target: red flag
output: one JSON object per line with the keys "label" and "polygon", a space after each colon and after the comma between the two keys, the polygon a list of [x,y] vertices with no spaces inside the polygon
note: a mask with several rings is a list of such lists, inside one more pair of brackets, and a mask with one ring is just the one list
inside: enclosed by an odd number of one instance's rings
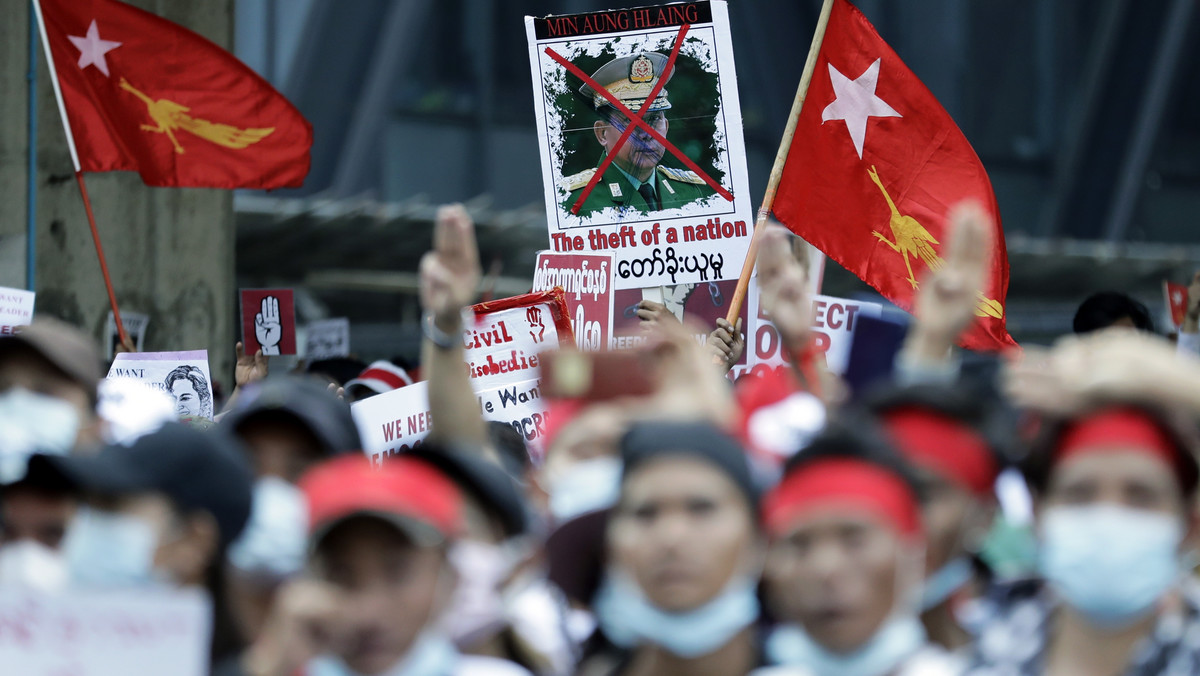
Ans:
{"label": "red flag", "polygon": [[76,169],[87,172],[138,171],[146,185],[156,186],[235,188],[299,187],[309,170],[312,127],[277,90],[228,52],[190,30],[117,0],[39,0],[45,31],[78,155]]}
{"label": "red flag", "polygon": [[965,348],[996,350],[1015,344],[1005,328],[1005,297],[1008,285],[1008,262],[996,201],[984,167],[949,115],[854,6],[843,0],[835,1],[772,210],[781,222],[900,306],[911,310],[915,289],[928,270],[939,268],[948,207],[965,198],[978,199],[996,222],[990,275],[976,305],[977,320],[961,340]]}

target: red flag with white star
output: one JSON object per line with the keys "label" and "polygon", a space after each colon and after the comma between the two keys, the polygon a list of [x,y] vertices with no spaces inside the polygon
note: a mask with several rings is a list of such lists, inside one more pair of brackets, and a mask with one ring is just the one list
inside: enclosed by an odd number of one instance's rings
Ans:
{"label": "red flag with white star", "polygon": [[60,107],[65,108],[77,172],[137,171],[150,186],[237,188],[300,187],[309,169],[312,128],[295,107],[268,83],[230,53],[188,29],[116,0],[37,0],[53,62],[53,72],[61,91]]}
{"label": "red flag with white star", "polygon": [[996,225],[989,277],[977,300],[975,322],[962,339],[963,347],[992,351],[1015,345],[1005,326],[1005,300],[1008,284],[1008,260],[996,202],[986,171],[969,143],[936,99],[874,30],[865,17],[846,0],[835,0],[814,71],[772,209],[778,220],[904,309],[911,309],[916,288],[929,271],[940,267],[947,213],[950,207],[964,198],[975,198],[990,212]]}

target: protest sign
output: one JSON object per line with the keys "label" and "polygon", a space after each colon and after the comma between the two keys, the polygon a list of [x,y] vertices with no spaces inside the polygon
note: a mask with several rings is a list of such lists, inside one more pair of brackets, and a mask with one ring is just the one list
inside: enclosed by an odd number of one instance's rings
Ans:
{"label": "protest sign", "polygon": [[[727,303],[733,294],[737,284],[736,280],[695,284],[684,284],[662,287],[662,302],[671,313],[678,317],[704,328],[705,333],[696,334],[697,341],[704,345],[707,340],[708,332],[716,328],[716,319],[725,317],[728,308]],[[615,295],[614,338],[612,344],[613,349],[622,349],[636,347],[644,343],[647,339],[636,313],[638,303],[644,298],[640,290],[617,290]],[[739,316],[742,322],[742,333],[749,335],[749,309],[744,302]],[[738,365],[745,366],[747,357],[745,351]]]}
{"label": "protest sign", "polygon": [[297,350],[293,289],[242,289],[241,294],[241,310],[243,341],[245,353],[251,355],[262,349],[264,356],[295,355]]}
{"label": "protest sign", "polygon": [[[572,345],[574,338],[562,288],[556,289],[481,303],[470,308],[476,321],[463,326],[464,358],[479,402],[480,412],[485,420],[510,424],[530,442],[539,439],[544,432],[546,406],[541,398],[539,354]],[[366,453],[374,462],[420,444],[431,431],[433,422],[429,408],[427,383],[421,382],[357,402],[350,407]]]}
{"label": "protest sign", "polygon": [[177,414],[182,417],[201,417],[213,420],[214,407],[207,350],[193,351],[132,353],[116,354],[108,373],[107,378],[128,378],[140,381],[171,396],[175,403]]}
{"label": "protest sign", "polygon": [[[144,348],[144,340],[149,321],[149,315],[130,311],[122,311],[121,316],[126,332],[136,351],[141,352]],[[112,312],[107,313],[106,326],[106,351],[108,358],[112,359],[115,353],[115,349],[120,343],[120,335]]]}
{"label": "protest sign", "polygon": [[613,256],[609,254],[564,254],[545,251],[538,253],[533,283],[533,292],[547,291],[557,286],[564,288],[564,299],[572,322],[578,349],[585,351],[597,351],[609,348],[612,335],[614,291],[613,284]]}
{"label": "protest sign", "polygon": [[[818,295],[813,298],[812,331],[819,352],[823,353],[828,369],[837,374],[844,374],[858,318],[862,316],[879,317],[883,306],[873,303],[856,301],[828,296]],[[789,364],[779,333],[766,312],[761,308],[759,291],[756,278],[752,278],[747,297],[747,305],[751,307],[755,325],[745,332],[747,337],[747,363],[733,369],[732,374],[735,379],[748,373],[756,373],[766,369],[778,369]]]}
{"label": "protest sign", "polygon": [[477,390],[486,390],[538,378],[540,373],[538,355],[542,352],[572,345],[575,341],[564,294],[560,288],[549,291],[532,293],[478,304],[471,308],[475,316],[474,326],[464,326],[464,349],[469,372]]}
{"label": "protest sign", "polygon": [[1170,320],[1177,331],[1182,324],[1185,317],[1188,301],[1188,287],[1182,284],[1177,283],[1164,280],[1164,295],[1169,313]]}
{"label": "protest sign", "polygon": [[734,62],[725,1],[715,0],[569,15],[525,17],[551,250],[558,253],[615,253],[615,286],[620,289],[737,279],[747,250],[754,221],[754,207],[749,190]]}
{"label": "protest sign", "polygon": [[310,363],[314,361],[331,358],[346,357],[350,354],[350,327],[348,318],[334,318],[310,322],[305,325],[305,345],[304,356]]}
{"label": "protest sign", "polygon": [[364,451],[376,465],[385,457],[399,453],[419,445],[428,435],[432,428],[432,419],[429,411],[427,382],[421,382],[360,400],[351,405],[351,412],[359,432]]}
{"label": "protest sign", "polygon": [[154,674],[158,676],[206,676],[209,672],[211,605],[202,592],[194,590],[175,591],[164,588],[139,589],[136,594],[125,590],[72,590],[70,594],[44,594],[11,588],[0,591],[0,660],[4,673],[25,676],[126,676],[130,674]]}
{"label": "protest sign", "polygon": [[12,335],[15,327],[28,325],[32,322],[36,292],[4,287],[0,287],[0,335]]}

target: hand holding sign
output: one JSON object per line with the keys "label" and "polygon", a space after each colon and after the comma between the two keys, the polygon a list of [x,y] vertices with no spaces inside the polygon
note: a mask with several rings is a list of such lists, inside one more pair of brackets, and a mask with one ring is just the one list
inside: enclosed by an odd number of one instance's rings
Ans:
{"label": "hand holding sign", "polygon": [[269,372],[269,361],[261,349],[253,354],[246,354],[243,343],[239,342],[235,344],[236,361],[235,366],[235,386],[240,387],[265,379]]}
{"label": "hand holding sign", "polygon": [[268,296],[262,299],[260,312],[255,315],[255,336],[261,347],[262,355],[280,355],[279,344],[282,337],[282,326],[278,299],[272,296]]}
{"label": "hand holding sign", "polygon": [[425,311],[431,313],[438,328],[448,333],[459,331],[462,309],[472,303],[477,292],[481,273],[473,222],[462,205],[450,205],[439,208],[434,233],[434,249],[423,256],[420,266],[420,300]]}

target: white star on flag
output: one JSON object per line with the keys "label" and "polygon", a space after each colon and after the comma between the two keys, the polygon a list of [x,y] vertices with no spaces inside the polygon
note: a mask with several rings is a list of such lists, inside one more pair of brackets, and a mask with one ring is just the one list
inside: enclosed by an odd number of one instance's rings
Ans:
{"label": "white star on flag", "polygon": [[101,39],[99,35],[96,21],[93,19],[85,36],[67,36],[81,53],[78,62],[78,68],[83,69],[90,65],[97,67],[106,77],[110,75],[105,57],[106,53],[122,45],[123,43]]}
{"label": "white star on flag", "polygon": [[867,122],[869,117],[903,117],[875,94],[880,67],[881,59],[877,59],[858,78],[851,80],[836,69],[832,64],[828,66],[832,85],[835,93],[835,100],[824,109],[822,115],[822,122],[841,120],[845,122],[858,156],[862,159]]}

